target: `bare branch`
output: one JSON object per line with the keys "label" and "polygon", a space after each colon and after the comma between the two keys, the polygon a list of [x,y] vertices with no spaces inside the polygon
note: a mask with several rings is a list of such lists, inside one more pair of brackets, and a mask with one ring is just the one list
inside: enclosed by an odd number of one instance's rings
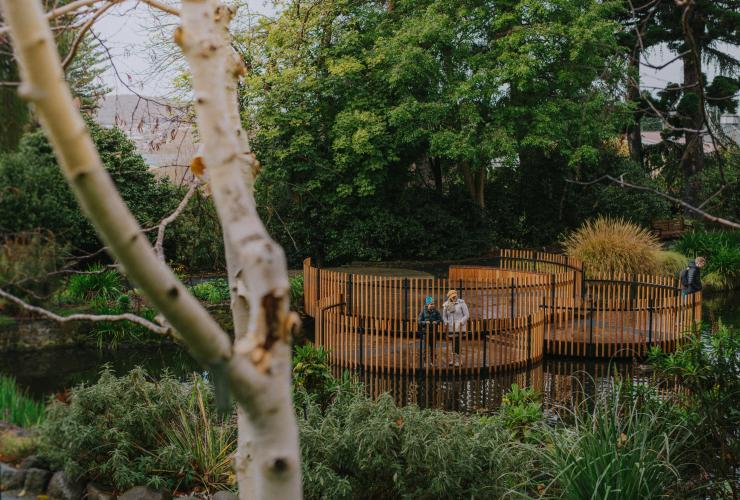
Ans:
{"label": "bare branch", "polygon": [[658,66],[650,64],[646,61],[641,61],[642,65],[653,69],[660,70],[679,60],[692,51],[688,50],[679,54],[675,57],[667,62],[663,64]]}
{"label": "bare branch", "polygon": [[114,5],[114,3],[107,3],[98,9],[80,28],[73,42],[69,51],[62,62],[62,68],[66,69],[73,59],[85,35],[98,18]]}
{"label": "bare branch", "polygon": [[157,227],[158,231],[154,247],[154,250],[158,257],[163,261],[165,260],[163,245],[164,241],[165,230],[168,224],[172,223],[184,210],[192,197],[196,192],[200,184],[200,180],[196,177],[191,181],[189,189],[173,213],[163,219]]}
{"label": "bare branch", "polygon": [[645,186],[636,185],[623,180],[623,174],[619,179],[607,174],[590,181],[579,181],[571,179],[566,179],[566,182],[579,185],[588,186],[593,185],[605,180],[618,184],[619,186],[652,193],[678,204],[700,215],[705,219],[731,228],[740,229],[740,223],[739,223],[710,214],[699,208],[691,205],[684,201],[656,189]]}
{"label": "bare branch", "polygon": [[0,290],[0,297],[12,302],[26,310],[60,323],[64,323],[76,321],[89,321],[94,322],[111,321],[115,322],[122,321],[128,321],[139,325],[156,334],[166,336],[172,336],[173,333],[171,329],[165,326],[158,325],[140,316],[130,313],[110,315],[82,314],[74,314],[67,316],[61,316],[45,309],[27,303],[21,299],[1,289]]}

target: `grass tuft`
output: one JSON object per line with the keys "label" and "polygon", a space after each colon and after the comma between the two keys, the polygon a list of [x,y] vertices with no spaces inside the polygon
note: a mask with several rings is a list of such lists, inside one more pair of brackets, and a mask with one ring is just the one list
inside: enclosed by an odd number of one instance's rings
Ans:
{"label": "grass tuft", "polygon": [[26,391],[20,389],[17,385],[14,377],[4,375],[0,375],[0,420],[5,421],[17,426],[26,427],[37,425],[44,419],[45,407],[43,403],[36,401],[29,397]]}
{"label": "grass tuft", "polygon": [[658,256],[662,249],[656,236],[642,227],[620,218],[599,217],[599,218],[585,222],[581,227],[567,236],[562,242],[567,254],[583,261],[589,272],[623,273],[632,274],[654,274],[660,271]]}

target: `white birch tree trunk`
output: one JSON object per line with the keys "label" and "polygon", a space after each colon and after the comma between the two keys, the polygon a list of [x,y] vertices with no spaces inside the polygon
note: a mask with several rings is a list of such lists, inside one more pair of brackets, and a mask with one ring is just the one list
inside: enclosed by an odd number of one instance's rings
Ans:
{"label": "white birch tree trunk", "polygon": [[198,301],[193,298],[156,254],[121,198],[104,168],[65,82],[60,60],[40,1],[0,0],[22,72],[21,94],[35,105],[42,123],[81,206],[128,275],[184,339],[194,355],[207,366],[226,365],[231,390],[239,405],[239,451],[235,465],[240,487],[240,498],[295,499],[302,496],[298,432],[291,394],[291,336],[297,317],[289,312],[289,285],[284,251],[269,236],[258,215],[252,190],[253,178],[259,166],[241,129],[236,99],[236,80],[241,71],[240,61],[234,57],[226,31],[232,12],[214,0],[186,0],[181,8],[182,24],[175,36],[191,66],[199,131],[203,142],[204,158],[224,235],[236,335],[234,345]]}

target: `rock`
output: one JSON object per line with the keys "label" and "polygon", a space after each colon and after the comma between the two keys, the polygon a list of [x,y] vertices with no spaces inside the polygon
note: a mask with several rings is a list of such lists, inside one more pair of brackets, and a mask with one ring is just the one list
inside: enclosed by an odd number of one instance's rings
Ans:
{"label": "rock", "polygon": [[48,486],[47,496],[49,500],[81,500],[83,491],[84,485],[77,481],[70,480],[62,470],[54,473]]}
{"label": "rock", "polygon": [[20,468],[27,469],[35,468],[38,469],[48,469],[48,463],[42,458],[38,455],[32,455],[25,458],[20,464]]}
{"label": "rock", "polygon": [[122,495],[118,497],[118,500],[169,500],[172,498],[170,493],[166,491],[158,491],[142,486],[138,486],[125,491]]}
{"label": "rock", "polygon": [[232,492],[228,491],[218,491],[212,496],[212,500],[238,500],[238,499],[237,495]]}
{"label": "rock", "polygon": [[42,493],[46,491],[51,476],[51,472],[45,469],[37,468],[34,467],[26,469],[26,475],[23,489],[30,493]]}
{"label": "rock", "polygon": [[89,483],[86,488],[85,493],[85,500],[114,500],[115,496],[111,493],[106,492],[103,487],[95,483]]}
{"label": "rock", "polygon": [[19,489],[23,487],[25,480],[26,471],[22,469],[17,469],[8,465],[0,463],[0,490],[6,491],[7,490]]}

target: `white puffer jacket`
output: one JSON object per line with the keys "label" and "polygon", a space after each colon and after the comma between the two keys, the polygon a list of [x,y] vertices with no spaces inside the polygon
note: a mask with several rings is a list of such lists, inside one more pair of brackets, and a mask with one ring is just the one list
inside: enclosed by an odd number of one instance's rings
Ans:
{"label": "white puffer jacket", "polygon": [[449,300],[444,303],[442,309],[442,316],[444,324],[448,326],[450,332],[464,332],[466,329],[466,324],[469,317],[469,311],[467,305],[462,299],[458,298],[455,303],[450,303]]}

